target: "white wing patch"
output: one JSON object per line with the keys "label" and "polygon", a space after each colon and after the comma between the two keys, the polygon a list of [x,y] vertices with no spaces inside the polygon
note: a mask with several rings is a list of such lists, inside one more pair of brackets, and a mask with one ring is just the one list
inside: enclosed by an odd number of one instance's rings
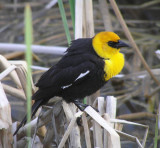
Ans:
{"label": "white wing patch", "polygon": [[64,89],[69,87],[73,84],[68,84],[70,85],[63,86],[60,88]]}
{"label": "white wing patch", "polygon": [[[88,69],[86,72],[82,73],[77,77],[75,81],[76,81],[81,78],[85,77],[90,71]],[[71,84],[68,85],[60,87],[63,89],[65,89],[69,87],[73,85]]]}
{"label": "white wing patch", "polygon": [[85,77],[90,71],[88,69],[85,73],[81,73],[76,79],[75,81],[76,81],[81,78]]}

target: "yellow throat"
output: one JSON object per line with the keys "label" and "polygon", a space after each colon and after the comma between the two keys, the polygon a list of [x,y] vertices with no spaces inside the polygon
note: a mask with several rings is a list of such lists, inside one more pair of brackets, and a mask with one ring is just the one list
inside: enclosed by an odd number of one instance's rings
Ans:
{"label": "yellow throat", "polygon": [[110,46],[109,47],[108,42],[112,41],[113,42],[118,42],[120,39],[118,35],[112,32],[100,32],[93,38],[92,43],[93,47],[95,51],[100,57],[104,59],[105,64],[104,69],[105,74],[104,77],[105,81],[107,81],[114,76],[121,72],[122,69],[124,65],[124,61],[125,62],[123,54],[118,51],[120,51],[119,47],[118,49]]}
{"label": "yellow throat", "polygon": [[119,73],[120,73],[123,68],[125,60],[124,61],[124,57],[123,54],[119,53],[117,53],[117,54],[113,56],[113,57],[108,60],[104,60],[105,64],[104,69],[105,73],[104,77],[106,82],[108,80]]}

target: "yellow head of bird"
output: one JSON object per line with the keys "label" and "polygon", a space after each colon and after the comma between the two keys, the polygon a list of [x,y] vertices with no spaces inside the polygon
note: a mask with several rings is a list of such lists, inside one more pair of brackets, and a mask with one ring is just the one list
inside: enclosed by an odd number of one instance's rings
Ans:
{"label": "yellow head of bird", "polygon": [[101,32],[97,34],[96,34],[94,38],[93,39],[92,44],[95,51],[100,57],[105,58],[109,58],[113,56],[114,54],[118,53],[121,47],[128,47],[128,45],[120,40],[120,38],[116,33],[112,32]]}

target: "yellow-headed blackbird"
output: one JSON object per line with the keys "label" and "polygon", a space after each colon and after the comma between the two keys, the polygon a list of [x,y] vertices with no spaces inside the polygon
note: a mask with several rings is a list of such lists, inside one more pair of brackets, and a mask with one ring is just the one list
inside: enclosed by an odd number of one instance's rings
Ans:
{"label": "yellow-headed blackbird", "polygon": [[[32,107],[32,116],[34,115],[40,106],[47,103],[49,99],[55,96],[59,96],[63,98],[67,103],[73,102],[76,106],[82,110],[88,105],[81,104],[80,100],[87,96],[88,96],[95,92],[99,89],[111,78],[119,73],[122,69],[124,65],[124,56],[119,52],[121,47],[128,47],[128,45],[120,40],[120,37],[116,34],[112,32],[100,32],[92,38],[85,38],[79,39],[72,41],[71,46],[67,49],[66,53],[58,63],[50,68],[48,71],[43,74],[36,85],[40,89],[31,97],[35,102]],[[25,117],[18,128],[14,134],[16,134],[21,126],[26,123],[26,117]]]}

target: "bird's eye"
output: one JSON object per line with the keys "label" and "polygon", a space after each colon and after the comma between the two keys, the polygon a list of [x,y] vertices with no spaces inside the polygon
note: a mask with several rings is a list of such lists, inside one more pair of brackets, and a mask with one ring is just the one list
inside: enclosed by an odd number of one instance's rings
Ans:
{"label": "bird's eye", "polygon": [[109,46],[114,47],[116,46],[117,42],[109,41],[108,44]]}

